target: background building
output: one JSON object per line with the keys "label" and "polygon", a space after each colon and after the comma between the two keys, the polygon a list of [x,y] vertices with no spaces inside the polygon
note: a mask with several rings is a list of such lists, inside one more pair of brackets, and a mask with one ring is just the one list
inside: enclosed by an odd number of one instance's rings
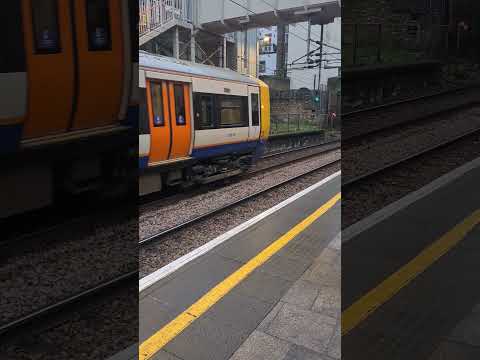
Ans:
{"label": "background building", "polygon": [[[321,35],[321,25],[312,25],[310,28],[310,45],[308,41],[309,37],[308,22],[303,22],[299,23],[287,25],[286,38],[287,45],[286,50],[287,74],[290,89],[299,89],[303,87],[311,89],[318,88],[318,83],[319,71],[318,67],[311,69],[304,69],[307,58],[306,56],[308,52],[320,48],[314,41],[320,41]],[[320,83],[326,85],[328,78],[338,76],[341,62],[341,53],[340,49],[341,45],[341,22],[339,17],[333,23],[324,25],[324,44],[322,52],[324,62],[321,70]],[[277,70],[277,26],[273,26],[269,28],[263,28],[258,30],[259,43],[259,76],[271,76],[280,75]],[[310,60],[320,59],[311,55]]]}

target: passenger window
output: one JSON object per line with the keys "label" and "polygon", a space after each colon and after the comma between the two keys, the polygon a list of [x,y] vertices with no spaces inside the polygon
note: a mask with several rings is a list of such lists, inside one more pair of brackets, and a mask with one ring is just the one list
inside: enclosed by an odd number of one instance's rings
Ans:
{"label": "passenger window", "polygon": [[140,93],[141,93],[140,97],[139,110],[139,134],[141,135],[150,133],[148,117],[147,105],[146,102],[145,89],[141,89]]}
{"label": "passenger window", "polygon": [[214,110],[213,97],[210,95],[205,95],[195,94],[195,117],[196,129],[211,129],[215,128],[214,114]]}
{"label": "passenger window", "polygon": [[153,125],[156,127],[163,126],[165,125],[164,120],[163,102],[162,89],[162,83],[153,83],[152,81],[151,86],[152,111],[153,113]]}
{"label": "passenger window", "polygon": [[252,126],[259,126],[259,98],[258,94],[251,94],[251,106]]}
{"label": "passenger window", "polygon": [[2,38],[2,53],[0,57],[0,73],[21,72],[26,72],[26,60],[22,24],[21,1],[7,1],[2,4],[2,10],[0,13],[0,33],[9,35]]}
{"label": "passenger window", "polygon": [[219,111],[219,127],[248,127],[248,116],[245,116],[245,110],[243,110],[248,108],[247,101],[248,97],[232,96],[219,96],[219,103],[218,107]]}
{"label": "passenger window", "polygon": [[32,17],[34,34],[35,52],[39,54],[52,54],[61,52],[58,18],[58,11],[57,0],[32,0]]}
{"label": "passenger window", "polygon": [[186,125],[185,102],[183,89],[183,85],[181,84],[174,84],[174,89],[175,109],[176,121],[176,125],[180,126],[184,126]]}
{"label": "passenger window", "polygon": [[86,0],[86,6],[88,39],[89,49],[91,51],[106,51],[111,50],[111,34],[109,17],[110,19],[108,0]]}

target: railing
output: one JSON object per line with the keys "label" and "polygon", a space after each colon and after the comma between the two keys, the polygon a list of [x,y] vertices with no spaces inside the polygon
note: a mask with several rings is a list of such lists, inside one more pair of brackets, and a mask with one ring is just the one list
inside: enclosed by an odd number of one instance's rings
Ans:
{"label": "railing", "polygon": [[390,24],[388,27],[384,24],[351,24],[345,23],[342,27],[342,45],[344,64],[346,66],[366,65],[384,63],[398,63],[414,61],[424,58],[441,58],[447,55],[452,46],[449,42],[448,30],[448,26],[440,25],[433,25],[427,30],[416,22],[406,22],[408,23],[394,25]]}
{"label": "railing", "polygon": [[291,133],[299,133],[320,130],[324,128],[325,122],[327,118],[327,114],[321,114],[320,117],[313,116],[307,116],[304,114],[286,114],[282,115],[271,115],[270,135],[277,135]]}
{"label": "railing", "polygon": [[192,0],[139,0],[139,35],[141,36],[164,25],[169,23],[170,21],[177,20],[187,22],[192,22]]}

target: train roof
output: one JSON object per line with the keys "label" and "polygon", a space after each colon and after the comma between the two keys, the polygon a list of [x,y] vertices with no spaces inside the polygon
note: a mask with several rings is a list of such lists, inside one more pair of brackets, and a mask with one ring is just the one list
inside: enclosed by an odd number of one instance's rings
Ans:
{"label": "train roof", "polygon": [[155,69],[179,73],[191,76],[195,76],[215,78],[223,80],[241,82],[258,86],[258,80],[250,76],[244,75],[230,69],[195,63],[183,60],[178,60],[174,58],[153,54],[144,51],[140,51],[139,56],[139,62],[140,66]]}

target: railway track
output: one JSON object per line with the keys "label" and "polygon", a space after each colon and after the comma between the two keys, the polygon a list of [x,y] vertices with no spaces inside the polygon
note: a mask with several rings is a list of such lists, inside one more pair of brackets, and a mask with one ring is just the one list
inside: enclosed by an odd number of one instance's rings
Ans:
{"label": "railway track", "polygon": [[428,146],[421,148],[420,150],[407,153],[405,155],[388,162],[379,167],[374,168],[367,171],[351,177],[348,177],[348,169],[346,169],[344,179],[342,182],[342,186],[350,186],[364,179],[369,178],[385,171],[393,167],[395,167],[412,160],[429,153],[454,143],[464,138],[477,133],[480,132],[480,127],[475,127],[472,129],[468,129],[448,138],[436,142]]}
{"label": "railway track", "polygon": [[88,301],[91,297],[100,295],[104,292],[108,291],[114,287],[119,286],[130,280],[138,278],[138,272],[136,269],[135,271],[127,272],[111,279],[98,284],[88,289],[68,297],[63,300],[41,308],[29,314],[4,324],[0,326],[0,335],[4,335],[23,327],[39,321],[43,321],[50,316],[57,313],[68,312],[69,308],[83,301]]}
{"label": "railway track", "polygon": [[349,112],[342,115],[342,120],[344,123],[342,136],[343,142],[350,142],[363,141],[366,136],[371,136],[386,130],[397,128],[415,122],[419,122],[427,119],[440,113],[453,112],[480,103],[480,97],[478,92],[480,85],[472,85],[463,87],[451,89],[417,97],[405,99],[376,106]]}
{"label": "railway track", "polygon": [[[251,176],[274,170],[294,163],[299,161],[308,159],[315,156],[335,150],[340,149],[341,140],[335,140],[324,143],[312,145],[304,147],[287,150],[264,155],[253,169],[249,170],[245,173],[235,177],[217,181],[213,183],[199,186],[183,192],[179,198],[183,198],[204,193],[223,185],[227,180],[230,184],[244,180]],[[173,189],[164,194],[158,195],[150,194],[141,199],[141,207],[151,207],[160,202],[172,201],[176,201],[179,195]],[[293,154],[297,154],[308,151],[308,153],[283,161],[274,161],[276,159]],[[260,165],[264,162],[268,164],[265,166]],[[318,151],[309,151],[316,149]],[[271,161],[271,165],[267,163]]]}
{"label": "railway track", "polygon": [[143,246],[153,242],[158,242],[170,235],[186,228],[201,221],[205,220],[225,211],[248,201],[256,198],[273,190],[281,187],[292,182],[336,163],[340,162],[340,159],[335,159],[323,164],[322,165],[306,171],[302,173],[289,178],[263,189],[235,200],[231,202],[215,208],[195,217],[189,219],[180,223],[151,235],[143,238],[139,241],[139,245]]}

